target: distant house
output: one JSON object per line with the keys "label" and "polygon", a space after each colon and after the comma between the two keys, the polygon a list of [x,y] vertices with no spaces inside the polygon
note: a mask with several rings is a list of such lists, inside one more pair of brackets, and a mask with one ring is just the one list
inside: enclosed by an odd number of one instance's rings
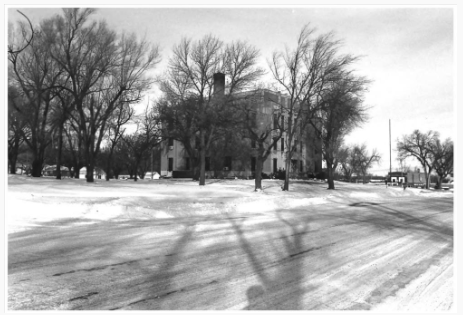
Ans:
{"label": "distant house", "polygon": [[[94,167],[94,171],[93,174],[94,178],[100,179],[105,177],[103,176],[107,175],[106,174],[104,170],[98,167]],[[80,169],[79,176],[81,178],[86,178],[87,172],[87,171],[86,167],[84,167]]]}
{"label": "distant house", "polygon": [[420,186],[425,185],[426,181],[424,174],[425,173],[421,173],[419,169],[418,169],[414,171],[402,172],[390,172],[388,175],[388,182],[390,182],[392,186],[393,185],[400,185],[405,182],[409,187],[412,186]]}

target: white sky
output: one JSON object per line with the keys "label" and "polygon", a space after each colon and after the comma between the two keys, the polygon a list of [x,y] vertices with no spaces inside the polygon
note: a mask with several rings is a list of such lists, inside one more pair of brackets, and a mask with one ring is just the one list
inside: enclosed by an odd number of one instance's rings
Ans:
{"label": "white sky", "polygon": [[[365,56],[356,65],[357,72],[373,80],[364,103],[371,108],[369,112],[370,120],[347,137],[347,143],[366,143],[370,149],[377,148],[384,158],[381,165],[373,167],[372,172],[384,176],[389,170],[389,118],[392,123],[392,168],[398,167],[395,150],[396,139],[417,129],[422,131],[433,130],[440,132],[442,138],[450,137],[456,142],[454,130],[455,101],[454,94],[455,67],[454,54],[454,13],[451,7],[399,6],[370,6],[318,7],[297,7],[197,8],[102,8],[93,16],[98,19],[105,19],[111,28],[121,32],[134,33],[162,47],[162,61],[154,72],[159,75],[164,71],[173,46],[184,36],[196,39],[210,33],[227,42],[234,40],[246,40],[261,50],[262,66],[267,69],[266,61],[274,50],[281,50],[287,45],[294,47],[297,36],[304,24],[309,23],[321,33],[335,31],[336,38],[344,40],[343,52]],[[61,11],[61,8],[33,8],[21,7],[21,11],[29,17],[34,24]],[[19,15],[14,8],[9,8],[8,21],[18,20]],[[151,98],[160,96],[154,89]],[[419,166],[415,161],[411,160],[407,164]]]}

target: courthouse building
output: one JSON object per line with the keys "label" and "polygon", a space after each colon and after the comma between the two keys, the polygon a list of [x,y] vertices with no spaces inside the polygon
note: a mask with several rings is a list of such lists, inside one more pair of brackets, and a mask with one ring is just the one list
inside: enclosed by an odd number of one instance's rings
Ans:
{"label": "courthouse building", "polygon": [[[217,154],[217,147],[213,148],[206,155],[206,178],[232,178],[236,177],[243,178],[253,177],[256,163],[256,145],[249,139],[242,140],[247,143],[234,144],[240,147],[219,146],[223,154]],[[311,173],[317,173],[322,171],[322,157],[320,140],[316,138],[310,126],[301,131],[297,130],[292,143],[297,147],[292,157],[290,174],[304,177]],[[273,123],[276,127],[281,118],[283,124],[287,124],[287,117],[278,112],[281,106],[289,103],[288,97],[283,94],[266,89],[261,89],[238,94],[233,97],[242,98],[250,95],[254,98],[253,106],[255,110],[256,127],[261,123],[268,125]],[[173,139],[161,143],[160,158],[160,173],[165,176],[180,177],[192,177],[192,161],[181,142]],[[286,132],[283,135],[273,147],[270,154],[263,164],[263,173],[269,175],[285,169]],[[219,73],[214,75],[214,91],[225,91],[225,75]],[[269,136],[265,145],[267,148],[271,143],[273,137]]]}

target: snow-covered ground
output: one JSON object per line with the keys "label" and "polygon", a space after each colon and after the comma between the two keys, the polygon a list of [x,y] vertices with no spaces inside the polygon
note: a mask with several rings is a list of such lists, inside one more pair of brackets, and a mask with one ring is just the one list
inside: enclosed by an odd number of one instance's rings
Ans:
{"label": "snow-covered ground", "polygon": [[32,178],[18,175],[8,177],[7,205],[8,253],[8,309],[13,310],[218,310],[265,309],[412,311],[447,311],[454,307],[453,284],[453,192],[389,187],[379,184],[355,184],[336,182],[336,190],[327,190],[327,184],[319,181],[292,181],[287,192],[281,190],[282,180],[263,180],[264,191],[254,192],[253,180],[210,180],[202,187],[190,180],[97,181],[92,183],[74,179]]}
{"label": "snow-covered ground", "polygon": [[317,180],[303,181],[291,181],[290,191],[285,192],[281,190],[282,180],[263,180],[263,192],[254,192],[254,180],[207,180],[205,186],[199,186],[197,182],[183,179],[149,180],[130,181],[126,180],[97,180],[93,183],[88,183],[83,179],[73,179],[35,178],[22,175],[9,175],[7,197],[7,223],[8,233],[25,230],[38,226],[44,222],[62,219],[76,218],[94,220],[101,220],[169,218],[203,215],[209,215],[240,212],[251,213],[271,211],[281,208],[289,209],[306,205],[322,204],[330,201],[350,199],[375,200],[395,198],[424,197],[453,197],[453,191],[438,191],[409,188],[405,190],[396,186],[387,188],[381,184],[358,184],[339,182],[335,183],[336,190],[326,190],[327,184]]}

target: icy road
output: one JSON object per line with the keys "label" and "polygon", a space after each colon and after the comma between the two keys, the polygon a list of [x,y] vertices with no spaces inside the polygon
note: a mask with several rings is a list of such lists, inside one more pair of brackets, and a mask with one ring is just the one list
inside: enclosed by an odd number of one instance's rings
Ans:
{"label": "icy road", "polygon": [[[453,308],[453,193],[429,193],[418,190],[404,192],[398,188],[339,183],[337,192],[327,191],[324,184],[294,184],[291,192],[280,192],[277,184],[266,182],[268,188],[262,193],[251,192],[252,182],[246,186],[217,184],[201,188],[180,183],[174,185],[118,183],[87,189],[84,182],[78,186],[71,180],[58,184],[54,181],[29,182],[10,179],[8,209],[8,310],[138,310],[255,309],[415,311],[445,311]],[[129,192],[137,188],[138,196]],[[48,210],[52,217],[45,215]]]}

